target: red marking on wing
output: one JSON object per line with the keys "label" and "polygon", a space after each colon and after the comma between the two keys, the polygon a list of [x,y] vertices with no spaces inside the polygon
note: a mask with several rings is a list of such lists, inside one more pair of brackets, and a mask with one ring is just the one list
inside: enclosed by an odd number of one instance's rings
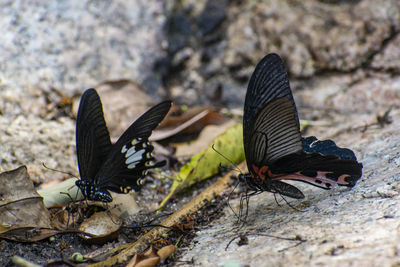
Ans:
{"label": "red marking on wing", "polygon": [[264,181],[265,179],[265,173],[268,172],[267,176],[268,174],[269,178],[272,173],[269,171],[269,167],[267,166],[263,166],[260,168],[253,164],[252,166],[253,170],[253,172],[251,172],[253,178],[258,177],[262,180]]}
{"label": "red marking on wing", "polygon": [[332,185],[336,184],[343,185],[350,185],[345,179],[351,176],[347,174],[343,174],[338,177],[337,181],[327,178],[327,174],[332,173],[332,172],[317,171],[317,176],[313,177],[306,176],[298,172],[291,174],[275,174],[270,171],[268,166],[263,166],[259,167],[252,163],[252,169],[250,173],[254,180],[258,178],[263,181],[267,178],[274,180],[295,180],[307,182],[313,184],[317,186],[326,188],[330,189]]}
{"label": "red marking on wing", "polygon": [[[340,176],[339,176],[337,181],[335,181],[326,177],[327,174],[332,172],[326,172],[318,171],[316,177],[311,177],[303,175],[299,172],[297,172],[293,174],[281,175],[277,174],[273,174],[269,177],[274,180],[300,180],[304,181],[321,186],[325,186],[329,188],[326,184],[330,184],[331,185],[333,184],[348,185],[349,183],[345,181],[345,177],[346,178],[350,177],[350,175],[344,174]],[[320,180],[321,182],[322,183],[317,183],[316,180]]]}

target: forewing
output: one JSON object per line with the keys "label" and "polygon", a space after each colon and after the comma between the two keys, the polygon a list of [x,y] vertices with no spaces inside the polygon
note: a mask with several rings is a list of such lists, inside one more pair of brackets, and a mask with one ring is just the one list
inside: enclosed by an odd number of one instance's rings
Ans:
{"label": "forewing", "polygon": [[172,104],[172,101],[165,101],[148,110],[140,117],[127,129],[113,146],[105,162],[102,166],[95,179],[95,183],[101,187],[114,191],[124,193],[124,188],[129,189],[138,189],[138,180],[144,176],[147,169],[157,167],[162,165],[162,163],[153,164],[152,162],[154,159],[151,155],[153,148],[149,143],[148,139],[152,131],[157,127],[167,114]]}
{"label": "forewing", "polygon": [[295,106],[286,71],[282,61],[278,55],[274,54],[269,54],[260,61],[255,70],[250,80],[246,95],[244,113],[243,127],[244,135],[244,144],[247,163],[250,171],[254,163],[258,166],[271,164],[276,160],[287,155],[301,151],[302,148],[297,111]]}
{"label": "forewing", "polygon": [[77,117],[76,130],[76,144],[78,164],[81,179],[92,180],[95,176],[111,150],[112,146],[104,118],[101,101],[97,93],[94,89],[88,89],[83,94],[80,101]]}
{"label": "forewing", "polygon": [[245,99],[243,124],[244,126],[244,139],[246,144],[247,137],[252,134],[249,131],[252,124],[259,113],[265,106],[268,103],[278,98],[285,97],[291,102],[294,108],[296,122],[299,128],[299,122],[297,112],[290,87],[287,73],[282,60],[277,54],[272,53],[264,57],[257,65],[250,79]]}

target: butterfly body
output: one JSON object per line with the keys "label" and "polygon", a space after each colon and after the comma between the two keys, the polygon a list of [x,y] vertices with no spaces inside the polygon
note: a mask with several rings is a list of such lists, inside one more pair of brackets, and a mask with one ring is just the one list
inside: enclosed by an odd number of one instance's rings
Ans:
{"label": "butterfly body", "polygon": [[83,93],[80,103],[77,118],[76,134],[77,154],[80,175],[81,179],[76,181],[76,184],[80,189],[85,199],[97,201],[108,202],[112,202],[112,197],[109,191],[120,193],[127,193],[132,190],[136,191],[140,190],[140,181],[147,173],[148,169],[159,167],[166,163],[162,162],[155,163],[151,153],[154,148],[149,142],[148,139],[153,129],[157,127],[169,111],[172,103],[169,101],[165,101],[151,108],[136,120],[121,136],[115,144],[111,143],[109,133],[104,118],[101,101],[97,93],[94,89],[88,89]]}
{"label": "butterfly body", "polygon": [[335,184],[349,187],[353,187],[361,176],[362,164],[357,162],[354,152],[348,149],[339,147],[331,140],[320,141],[314,136],[303,138],[300,133],[300,126],[297,111],[290,87],[287,74],[282,60],[275,54],[269,54],[260,61],[251,77],[246,95],[244,110],[243,129],[245,154],[249,173],[240,175],[239,179],[244,182],[254,191],[267,191],[284,195],[294,198],[304,198],[303,193],[292,185],[283,182],[280,180],[293,180],[305,182],[324,189],[329,189]]}
{"label": "butterfly body", "polygon": [[76,183],[77,187],[80,188],[81,191],[85,198],[86,199],[94,201],[109,202],[111,202],[113,199],[111,195],[108,191],[103,188],[99,186],[97,186],[92,182],[88,180],[77,180]]}

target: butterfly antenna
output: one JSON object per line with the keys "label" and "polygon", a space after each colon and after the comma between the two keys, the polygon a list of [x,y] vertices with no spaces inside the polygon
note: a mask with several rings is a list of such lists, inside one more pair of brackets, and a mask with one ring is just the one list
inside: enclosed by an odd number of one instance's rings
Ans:
{"label": "butterfly antenna", "polygon": [[48,167],[46,166],[44,162],[42,162],[43,167],[49,170],[65,174],[69,175],[73,177],[77,178],[79,177],[77,177],[73,174],[68,172],[62,171]]}
{"label": "butterfly antenna", "polygon": [[215,144],[211,144],[213,145],[211,146],[214,151],[226,160],[232,164],[239,173],[243,173],[241,171],[235,163],[224,155],[217,150],[215,148]]}

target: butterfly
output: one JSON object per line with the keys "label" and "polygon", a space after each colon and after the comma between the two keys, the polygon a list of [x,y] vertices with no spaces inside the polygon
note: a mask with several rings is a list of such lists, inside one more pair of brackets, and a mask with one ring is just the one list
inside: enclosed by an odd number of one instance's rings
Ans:
{"label": "butterfly", "polygon": [[290,87],[287,73],[282,59],[276,54],[268,54],[258,64],[250,79],[246,95],[244,107],[243,130],[245,155],[249,173],[239,175],[239,180],[246,183],[250,189],[256,192],[267,191],[298,199],[304,198],[304,194],[296,187],[280,180],[293,180],[305,182],[324,189],[329,189],[336,184],[349,187],[353,187],[362,175],[362,164],[358,162],[354,152],[346,148],[340,148],[331,140],[320,141],[315,137],[301,137],[300,126],[296,107]]}
{"label": "butterfly", "polygon": [[102,104],[100,98],[95,89],[88,89],[83,94],[80,101],[77,117],[76,132],[76,142],[78,165],[81,179],[76,181],[76,185],[81,191],[85,199],[89,200],[105,202],[112,202],[112,197],[109,191],[120,193],[127,193],[131,190],[137,191],[140,190],[140,181],[147,173],[149,169],[163,166],[165,161],[155,163],[151,153],[154,148],[149,142],[148,138],[151,134],[153,129],[157,127],[167,114],[172,104],[172,101],[164,101],[152,107],[135,121],[129,127],[120,137],[115,144],[111,143],[110,137],[103,114]]}

